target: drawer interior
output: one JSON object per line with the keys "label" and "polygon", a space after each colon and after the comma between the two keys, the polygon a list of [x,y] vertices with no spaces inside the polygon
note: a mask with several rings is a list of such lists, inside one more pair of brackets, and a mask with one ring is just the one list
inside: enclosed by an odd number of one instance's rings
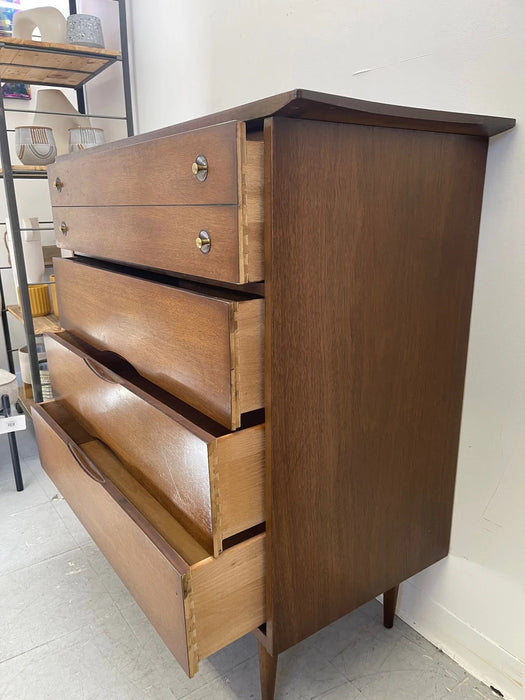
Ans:
{"label": "drawer interior", "polygon": [[132,474],[184,527],[209,552],[216,556],[224,549],[224,541],[237,534],[250,529],[264,521],[264,427],[262,414],[252,415],[242,430],[233,433],[143,379],[129,365],[110,353],[98,351],[68,332],[46,335],[45,341],[53,393],[88,431],[112,450]]}
{"label": "drawer interior", "polygon": [[215,560],[129,472],[101,442],[92,438],[75,420],[60,401],[33,406],[34,423],[42,465],[146,614],[176,658],[190,676],[196,672],[200,660],[262,624],[265,618],[264,589],[264,533],[230,548]]}

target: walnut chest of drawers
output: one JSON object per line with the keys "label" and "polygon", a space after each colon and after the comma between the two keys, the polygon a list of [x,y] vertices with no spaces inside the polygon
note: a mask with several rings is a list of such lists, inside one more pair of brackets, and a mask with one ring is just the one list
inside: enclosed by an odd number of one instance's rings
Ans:
{"label": "walnut chest of drawers", "polygon": [[514,120],[401,108],[298,90],[225,112],[58,159],[49,171],[58,246],[75,251],[75,258],[54,261],[62,332],[47,337],[46,346],[55,400],[33,408],[42,463],[184,669],[193,676],[200,660],[252,630],[259,639],[262,697],[273,698],[278,654],[380,593],[385,593],[385,625],[392,626],[398,583],[445,556],[448,551],[472,293],[488,137],[513,127]]}

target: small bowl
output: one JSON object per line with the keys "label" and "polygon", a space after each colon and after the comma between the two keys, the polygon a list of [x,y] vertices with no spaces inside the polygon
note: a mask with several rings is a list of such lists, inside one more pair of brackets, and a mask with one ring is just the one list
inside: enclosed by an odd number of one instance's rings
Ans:
{"label": "small bowl", "polygon": [[82,127],[69,128],[69,152],[79,151],[94,147],[105,143],[104,132],[102,128]]}
{"label": "small bowl", "polygon": [[15,128],[15,144],[17,156],[24,165],[46,165],[54,162],[57,154],[57,149],[51,128],[40,126],[23,126]]}

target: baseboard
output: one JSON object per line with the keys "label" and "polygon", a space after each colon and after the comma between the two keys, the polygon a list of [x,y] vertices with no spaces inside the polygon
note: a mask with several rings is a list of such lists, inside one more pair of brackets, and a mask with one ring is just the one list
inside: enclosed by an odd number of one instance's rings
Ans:
{"label": "baseboard", "polygon": [[432,598],[424,591],[407,581],[401,585],[397,613],[400,618],[453,659],[468,672],[486,684],[498,690],[506,700],[525,700],[525,664],[463,621]]}

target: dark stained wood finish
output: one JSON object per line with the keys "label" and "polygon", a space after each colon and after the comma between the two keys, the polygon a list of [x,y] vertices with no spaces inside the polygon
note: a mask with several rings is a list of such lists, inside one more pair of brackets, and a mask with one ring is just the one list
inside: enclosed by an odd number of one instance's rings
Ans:
{"label": "dark stained wood finish", "polygon": [[239,428],[241,414],[263,408],[263,326],[264,300],[246,298],[242,295],[210,287],[206,293],[199,293],[166,284],[89,265],[79,261],[56,258],[55,262],[56,284],[61,325],[98,349],[116,352],[130,362],[141,375],[230,429]]}
{"label": "dark stained wood finish", "polygon": [[[85,152],[86,157],[81,160],[65,157],[48,166],[48,176],[51,187],[51,201],[53,206],[123,206],[146,205],[238,204],[238,141],[244,137],[245,125],[238,121],[215,126],[124,148],[118,150],[118,157],[111,151],[107,152],[91,149]],[[209,171],[205,182],[199,182],[192,172],[192,165],[198,155],[204,155],[208,161]],[[58,177],[64,185],[60,191],[52,186]]]}
{"label": "dark stained wood finish", "polygon": [[261,692],[261,700],[273,700],[274,696],[277,668],[278,656],[269,654],[264,645],[259,640],[258,645],[258,650]]}
{"label": "dark stained wood finish", "polygon": [[383,620],[385,628],[390,629],[393,627],[399,588],[400,587],[396,586],[383,593]]}
{"label": "dark stained wood finish", "polygon": [[[468,114],[401,106],[374,102],[302,89],[296,89],[229,109],[119,141],[97,147],[96,151],[105,151],[212,125],[233,120],[245,121],[249,130],[258,130],[262,128],[265,119],[272,116],[298,119],[313,120],[438,132],[485,136],[489,137],[513,128],[517,120],[511,118]],[[72,154],[67,158],[79,158],[82,154]]]}
{"label": "dark stained wood finish", "polygon": [[133,475],[200,544],[216,556],[222,551],[224,539],[264,522],[264,425],[255,426],[233,433],[210,421],[203,421],[201,415],[184,415],[154,397],[134,382],[102,364],[103,358],[96,359],[94,351],[88,352],[72,335],[64,334],[46,336],[46,350],[54,398],[61,400],[89,433],[107,445],[128,468]]}
{"label": "dark stained wood finish", "polygon": [[264,597],[264,533],[228,549],[219,559],[212,559],[132,476],[99,441],[90,438],[58,401],[34,406],[32,410],[42,465],[74,510],[184,669],[191,676],[197,671],[199,661],[262,624],[265,618]]}
{"label": "dark stained wood finish", "polygon": [[[263,280],[263,228],[262,215],[256,222],[247,222],[242,251],[239,245],[238,217],[239,213],[237,205],[196,207],[186,206],[53,207],[53,214],[57,244],[61,248],[104,259],[124,262],[133,265],[239,284]],[[208,254],[202,254],[196,244],[196,239],[202,229],[209,234],[212,244]],[[65,222],[68,229],[65,236],[60,229]]]}
{"label": "dark stained wood finish", "polygon": [[472,292],[487,145],[486,138],[274,118],[268,124],[266,137],[267,249],[266,397],[268,550],[268,633],[276,654],[446,555],[448,550]]}

